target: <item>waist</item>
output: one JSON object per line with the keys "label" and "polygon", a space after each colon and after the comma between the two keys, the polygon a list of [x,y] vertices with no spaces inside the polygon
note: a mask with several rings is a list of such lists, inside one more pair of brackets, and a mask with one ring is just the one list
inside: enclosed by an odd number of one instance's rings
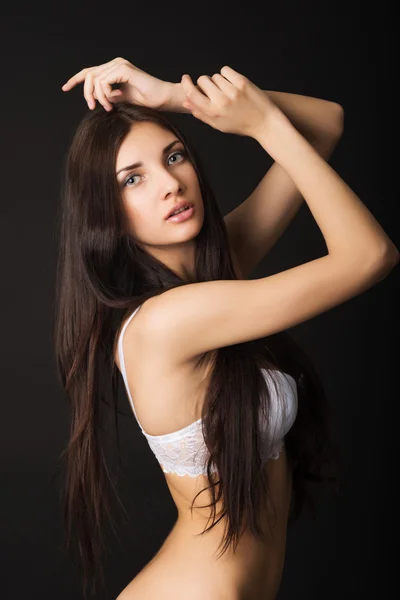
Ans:
{"label": "waist", "polygon": [[[231,546],[219,559],[218,555],[221,551],[226,522],[223,518],[209,532],[203,533],[205,528],[211,525],[211,508],[198,508],[211,502],[209,490],[202,492],[195,500],[193,514],[190,509],[192,499],[209,484],[206,476],[195,478],[166,474],[166,481],[178,510],[178,518],[152,562],[170,578],[179,580],[181,586],[193,586],[193,581],[199,581],[212,587],[205,597],[218,598],[223,594],[233,600],[257,600],[261,598],[268,600],[275,600],[279,588],[283,570],[285,556],[287,523],[291,496],[292,474],[284,449],[277,460],[268,460],[264,466],[267,471],[270,487],[270,498],[275,508],[276,520],[271,522],[270,535],[263,540],[256,539],[248,530],[244,529],[235,552]],[[270,531],[266,525],[268,518],[267,513],[261,515],[261,526],[264,531]],[[221,500],[216,507],[216,520],[220,515],[222,505]]]}
{"label": "waist", "polygon": [[223,519],[211,530],[201,535],[207,523],[200,524],[201,520],[192,521],[187,515],[181,514],[164,543],[161,551],[165,560],[177,567],[180,573],[185,573],[192,582],[200,574],[203,581],[211,582],[226,594],[229,590],[229,598],[237,600],[257,600],[262,597],[268,600],[274,600],[278,591],[282,576],[285,557],[286,539],[286,522],[282,525],[282,517],[279,526],[274,527],[274,540],[258,540],[245,529],[234,552],[231,546],[220,558],[217,557],[222,548],[221,544],[225,523]]}
{"label": "waist", "polygon": [[[231,548],[218,560],[227,561],[233,560],[236,568],[240,568],[240,562],[246,571],[250,572],[253,567],[265,569],[267,565],[274,564],[274,569],[279,570],[283,561],[286,544],[286,536],[292,489],[292,471],[285,452],[284,448],[277,460],[270,459],[265,464],[269,485],[270,501],[260,515],[260,524],[265,534],[264,539],[260,540],[254,536],[244,527],[236,552]],[[194,550],[198,547],[212,556],[219,553],[218,547],[224,535],[226,526],[226,517],[222,518],[213,528],[205,533],[203,531],[212,524],[213,511],[210,507],[199,508],[212,502],[210,490],[203,491],[196,499],[192,511],[188,499],[192,499],[201,490],[208,485],[207,477],[201,476],[196,480],[186,481],[188,489],[182,489],[182,478],[178,489],[174,485],[176,480],[166,479],[178,510],[178,517],[171,533],[174,537],[175,542],[184,549],[191,543]],[[222,514],[223,506],[222,498],[216,505],[216,522]],[[273,506],[274,512],[269,507]]]}

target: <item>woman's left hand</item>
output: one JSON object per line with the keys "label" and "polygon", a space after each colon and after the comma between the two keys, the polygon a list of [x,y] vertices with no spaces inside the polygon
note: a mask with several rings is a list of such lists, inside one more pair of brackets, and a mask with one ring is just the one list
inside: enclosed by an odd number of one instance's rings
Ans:
{"label": "woman's left hand", "polygon": [[[163,81],[148,74],[121,57],[118,57],[108,62],[94,67],[85,68],[69,79],[62,87],[63,91],[68,91],[79,83],[84,83],[84,96],[90,109],[94,109],[96,105],[95,99],[108,111],[112,110],[112,103],[125,101],[160,110],[170,96],[170,83]],[[118,84],[120,89],[112,89],[112,84]]]}

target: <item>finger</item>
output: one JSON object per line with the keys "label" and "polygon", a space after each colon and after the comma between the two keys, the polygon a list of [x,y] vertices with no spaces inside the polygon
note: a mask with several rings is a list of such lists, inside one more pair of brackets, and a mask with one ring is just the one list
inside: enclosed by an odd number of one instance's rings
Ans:
{"label": "finger", "polygon": [[115,101],[117,97],[121,97],[124,93],[121,89],[113,90],[111,85],[117,83],[122,83],[128,80],[128,76],[124,72],[123,65],[119,64],[122,59],[114,59],[114,60],[96,69],[92,72],[94,89],[98,100],[105,110],[109,111],[113,109],[112,101]]}
{"label": "finger", "polygon": [[88,69],[89,68],[85,68],[76,74],[67,81],[61,88],[65,91],[69,91],[73,87],[79,83],[83,82],[86,76]]}
{"label": "finger", "polygon": [[223,97],[224,93],[215,83],[209,76],[204,75],[199,77],[197,81],[198,85],[205,94],[209,97],[211,101],[215,103],[219,101]]}
{"label": "finger", "polygon": [[190,100],[192,103],[200,108],[202,112],[207,113],[211,104],[211,100],[206,96],[199,91],[193,83],[189,75],[186,74],[182,76],[181,83],[184,90],[188,100]]}
{"label": "finger", "polygon": [[79,83],[83,82],[85,78],[88,71],[91,70],[97,74],[102,71],[106,71],[112,68],[117,64],[124,60],[118,57],[102,65],[92,67],[88,67],[83,69],[77,73],[66,82],[62,87],[63,91],[67,91]]}
{"label": "finger", "polygon": [[110,102],[113,104],[120,102],[125,100],[124,92],[121,90],[113,90],[108,98],[109,102]]}
{"label": "finger", "polygon": [[227,96],[233,99],[233,98],[232,94],[235,89],[235,86],[224,77],[220,74],[216,73],[218,74],[214,74],[211,78],[213,82],[214,80],[215,85]]}
{"label": "finger", "polygon": [[119,84],[123,81],[121,80],[126,81],[126,76],[122,75],[121,71],[122,69],[120,65],[116,68],[111,68],[103,73],[100,79],[100,83],[103,90],[105,94],[106,98],[108,98],[116,91],[122,93],[122,90],[118,89],[113,91],[112,84]]}
{"label": "finger", "polygon": [[246,83],[247,79],[246,77],[228,66],[224,66],[220,71],[221,74],[229,81],[239,89],[242,89],[243,85]]}
{"label": "finger", "polygon": [[[123,95],[124,92],[123,91],[119,89],[115,89],[114,91],[113,89],[108,97],[108,99],[111,103],[114,99],[114,97],[115,97]],[[97,100],[96,92],[94,90],[93,95],[93,97]]]}
{"label": "finger", "polygon": [[104,91],[106,99],[111,103],[117,97],[123,96],[124,91],[120,89],[112,90],[112,84],[121,84],[125,83],[129,81],[129,71],[125,68],[123,64],[119,64],[122,59],[115,59],[119,61],[117,64],[113,64],[107,69],[103,72],[100,80],[101,86]]}
{"label": "finger", "polygon": [[[98,100],[106,110],[111,110],[114,105],[111,103],[118,101],[116,99],[123,100],[125,94],[124,90],[118,89],[112,89],[112,84],[122,84],[129,81],[129,73],[126,72],[123,64],[114,64],[108,65],[107,68],[103,68],[101,75],[94,76],[93,80],[95,89],[99,97]],[[114,59],[120,62],[122,59]]]}
{"label": "finger", "polygon": [[109,111],[112,109],[112,105],[108,100],[106,95],[105,86],[102,80],[98,78],[95,78],[94,83],[94,85],[98,100],[107,111]]}
{"label": "finger", "polygon": [[111,84],[119,84],[128,83],[130,75],[130,70],[128,66],[124,65],[114,65],[107,70],[102,76],[102,80],[109,85],[111,90]]}
{"label": "finger", "polygon": [[89,109],[93,109],[96,107],[96,103],[93,96],[93,74],[90,72],[88,72],[84,82],[83,93],[84,96],[88,104]]}

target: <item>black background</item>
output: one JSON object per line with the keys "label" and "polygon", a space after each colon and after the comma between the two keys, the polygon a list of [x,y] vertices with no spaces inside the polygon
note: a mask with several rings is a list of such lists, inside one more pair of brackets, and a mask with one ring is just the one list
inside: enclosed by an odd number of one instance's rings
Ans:
{"label": "black background", "polygon": [[[83,3],[74,8],[70,3],[49,6],[12,4],[3,8],[1,18],[2,80],[1,109],[2,166],[1,234],[3,330],[1,450],[1,591],[1,598],[77,600],[82,598],[76,574],[63,549],[62,517],[58,500],[58,481],[53,479],[57,458],[68,440],[69,413],[57,384],[51,337],[56,252],[56,221],[62,163],[74,130],[87,108],[80,86],[66,94],[61,91],[62,84],[77,71],[122,56],[154,76],[176,83],[186,71],[194,81],[202,74],[211,75],[227,64],[247,76],[260,88],[306,94],[340,102],[345,110],[345,133],[329,162],[366,205],[399,248],[397,166],[398,110],[394,9],[387,1],[378,4],[310,2],[248,2],[236,5],[168,3]],[[334,411],[343,459],[342,486],[339,498],[322,498],[316,522],[304,518],[288,532],[287,555],[279,600],[384,597],[398,579],[391,540],[397,526],[394,488],[397,471],[396,417],[397,411],[399,267],[386,279],[358,297],[291,330],[295,337],[311,355],[325,386]],[[133,520],[122,528],[120,544],[110,536],[105,561],[108,599],[113,599],[154,555],[176,519],[176,510],[161,471],[133,417],[121,385],[121,408],[128,416],[120,418],[125,475],[120,485],[121,497]],[[272,161],[253,139],[223,134],[188,115],[166,113],[196,143],[224,215],[250,194]],[[305,203],[290,227],[251,277],[262,277],[323,255],[326,245]]]}

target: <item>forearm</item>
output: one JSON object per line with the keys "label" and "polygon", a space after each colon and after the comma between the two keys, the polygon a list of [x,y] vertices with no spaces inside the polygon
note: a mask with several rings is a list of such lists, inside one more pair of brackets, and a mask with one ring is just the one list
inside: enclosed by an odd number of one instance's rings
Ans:
{"label": "forearm", "polygon": [[[268,96],[286,116],[296,128],[323,156],[327,157],[333,149],[343,132],[343,109],[339,104],[326,100],[290,93],[264,90]],[[180,83],[170,83],[170,93],[167,101],[162,106],[161,110],[172,112],[190,113],[191,111],[182,106],[186,98],[184,91]]]}
{"label": "forearm", "polygon": [[347,260],[354,260],[366,264],[378,256],[385,254],[394,247],[390,239],[360,199],[302,135],[296,129],[282,112],[278,111],[266,124],[264,131],[260,131],[255,138],[268,153],[285,171],[294,183],[305,200],[323,235],[330,254],[340,255]]}
{"label": "forearm", "polygon": [[315,140],[339,138],[343,132],[344,114],[343,109],[338,103],[313,97],[284,92],[272,91],[267,90],[266,93],[270,99],[274,102],[291,122],[298,131],[311,143]]}

